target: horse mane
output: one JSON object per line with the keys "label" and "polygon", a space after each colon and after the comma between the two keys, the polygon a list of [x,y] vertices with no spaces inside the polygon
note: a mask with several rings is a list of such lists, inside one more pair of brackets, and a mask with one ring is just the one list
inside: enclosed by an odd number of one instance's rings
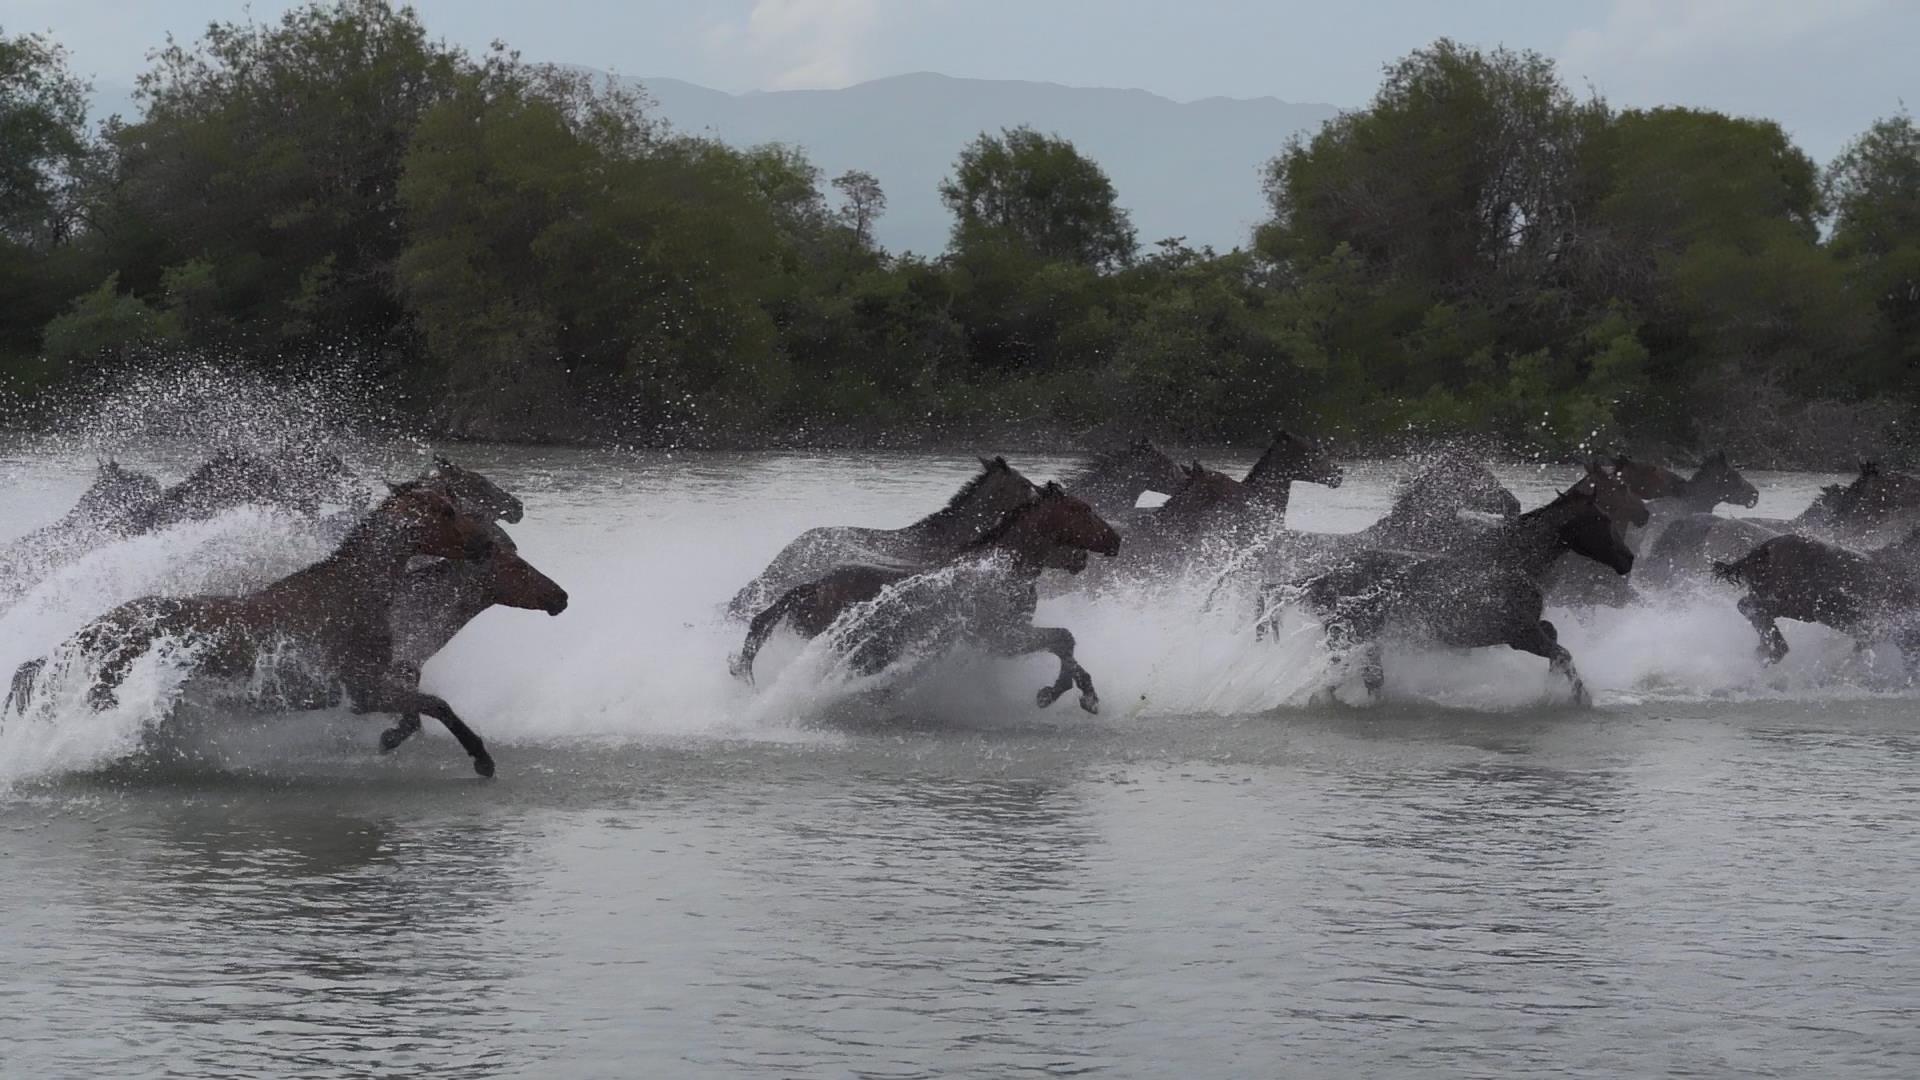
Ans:
{"label": "horse mane", "polygon": [[973,551],[994,544],[1009,532],[1028,514],[1040,507],[1046,498],[1062,496],[1066,491],[1056,482],[1050,482],[1040,491],[1041,497],[1028,500],[1004,513],[999,520],[964,547],[962,551]]}
{"label": "horse mane", "polygon": [[968,502],[996,469],[1003,469],[1010,473],[1017,474],[1003,456],[996,456],[990,460],[982,459],[983,468],[959,488],[950,498],[945,506],[914,523],[910,528],[927,528],[947,523],[961,514],[965,509]]}

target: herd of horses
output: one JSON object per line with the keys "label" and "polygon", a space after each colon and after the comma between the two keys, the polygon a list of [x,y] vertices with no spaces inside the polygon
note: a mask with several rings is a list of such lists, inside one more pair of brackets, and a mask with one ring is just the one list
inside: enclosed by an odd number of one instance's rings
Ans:
{"label": "herd of horses", "polygon": [[[1752,509],[1760,495],[1719,452],[1687,476],[1627,457],[1591,462],[1573,485],[1529,512],[1480,459],[1456,450],[1428,456],[1379,521],[1350,534],[1297,530],[1286,519],[1293,483],[1339,486],[1343,469],[1312,441],[1282,431],[1242,479],[1172,457],[1141,439],[1057,480],[1036,484],[1001,457],[986,459],[944,506],[902,528],[815,527],[790,542],[725,607],[746,631],[730,670],[751,681],[757,654],[779,626],[829,641],[835,656],[857,674],[879,673],[907,654],[969,646],[994,655],[1054,654],[1060,670],[1035,696],[1043,709],[1074,688],[1082,709],[1097,714],[1100,700],[1069,629],[1033,625],[1041,595],[1182,581],[1203,604],[1250,602],[1249,634],[1274,637],[1288,609],[1313,616],[1333,661],[1330,695],[1357,673],[1369,697],[1382,690],[1386,646],[1410,642],[1466,649],[1501,646],[1543,657],[1582,703],[1589,695],[1545,608],[1635,604],[1668,589],[1733,584],[1768,664],[1787,654],[1778,619],[1825,623],[1867,646],[1890,640],[1920,670],[1920,480],[1866,463],[1850,483],[1827,487],[1803,514],[1788,520],[1718,515],[1723,503]],[[332,527],[331,555],[298,572],[239,595],[149,596],[122,603],[79,628],[56,655],[85,670],[90,705],[109,709],[132,665],[164,639],[187,639],[194,673],[234,679],[291,647],[313,678],[282,705],[395,715],[379,746],[395,750],[430,716],[448,728],[484,777],[496,768],[483,742],[443,699],[419,689],[421,665],[482,611],[497,604],[560,614],[567,592],[524,560],[502,525],[522,520],[522,502],[482,475],[441,458],[368,509],[321,517],[323,504],[355,502],[360,484],[339,457],[322,451],[222,452],[171,488],[109,460],[69,514],[0,550],[0,605],[103,544],[262,503]],[[50,660],[26,662],[15,674],[6,707],[27,712]],[[1158,507],[1138,507],[1148,492],[1166,496]]]}

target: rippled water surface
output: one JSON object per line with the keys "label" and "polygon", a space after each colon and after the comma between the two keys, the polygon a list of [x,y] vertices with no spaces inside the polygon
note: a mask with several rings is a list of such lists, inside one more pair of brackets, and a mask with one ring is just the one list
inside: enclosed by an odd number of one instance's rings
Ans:
{"label": "rippled water surface", "polygon": [[[821,688],[809,651],[777,638],[756,689],[729,680],[724,659],[739,637],[716,608],[795,532],[815,523],[898,525],[937,505],[971,471],[968,457],[617,456],[465,447],[456,453],[526,497],[521,550],[573,592],[566,614],[490,611],[429,666],[426,679],[490,739],[501,775],[482,783],[441,731],[384,758],[373,753],[381,721],[343,713],[244,717],[200,699],[159,662],[136,674],[120,707],[0,726],[0,1073],[10,1076],[1139,1076],[1914,1075],[1920,1068],[1920,726],[1896,658],[1861,653],[1822,629],[1788,623],[1789,663],[1763,674],[1729,594],[1663,599],[1650,609],[1554,616],[1599,701],[1574,709],[1538,659],[1500,651],[1394,656],[1384,703],[1364,708],[1309,703],[1326,672],[1309,626],[1275,644],[1252,641],[1246,612],[1169,589],[1047,600],[1041,620],[1071,627],[1108,705],[1101,716],[1031,704],[1051,661],[956,658],[902,686]],[[105,606],[159,588],[199,588],[292,568],[318,554],[296,521],[245,510],[92,554],[0,613],[0,671],[41,654]],[[61,514],[88,479],[91,459],[20,452],[3,459],[5,528],[22,533]],[[1340,490],[1296,486],[1295,525],[1356,529],[1385,509],[1395,471],[1359,465]],[[1797,512],[1824,477],[1762,475],[1760,515]],[[1531,506],[1571,476],[1510,469],[1506,478]],[[176,479],[185,462],[159,454],[139,463]],[[1032,457],[1015,463],[1040,478],[1066,462]]]}

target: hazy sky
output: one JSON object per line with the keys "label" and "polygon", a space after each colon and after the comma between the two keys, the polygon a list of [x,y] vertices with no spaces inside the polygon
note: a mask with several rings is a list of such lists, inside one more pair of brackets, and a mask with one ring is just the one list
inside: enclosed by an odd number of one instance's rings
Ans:
{"label": "hazy sky", "polygon": [[[1920,98],[1920,2],[1909,0],[1323,0],[625,0],[420,0],[416,5],[432,32],[472,48],[502,38],[531,59],[577,63],[638,76],[670,76],[730,91],[839,86],[879,76],[925,70],[960,76],[1046,80],[1074,85],[1138,87],[1181,100],[1217,95],[1362,105],[1376,88],[1381,64],[1444,34],[1475,43],[1534,48],[1556,58],[1570,84],[1590,83],[1618,105],[1684,103],[1776,118],[1816,157],[1824,159],[1874,118]],[[0,0],[0,28],[51,31],[71,48],[79,71],[107,84],[130,82],[148,50],[169,32],[194,37],[210,19],[273,18],[289,4],[278,0]]]}

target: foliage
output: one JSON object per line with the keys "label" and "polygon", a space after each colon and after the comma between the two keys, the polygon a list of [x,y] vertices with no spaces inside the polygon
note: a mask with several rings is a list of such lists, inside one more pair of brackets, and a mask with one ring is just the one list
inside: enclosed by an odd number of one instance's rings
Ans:
{"label": "foliage", "polygon": [[826,180],[801,147],[732,147],[671,131],[642,98],[578,73],[526,63],[502,45],[475,57],[434,40],[413,11],[376,0],[324,0],[266,22],[216,23],[199,40],[162,46],[138,89],[141,114],[92,136],[62,51],[39,37],[0,38],[0,365],[17,389],[36,391],[190,351],[290,379],[343,363],[437,430],[466,437],[658,442],[872,442],[1042,431],[1197,442],[1262,440],[1283,425],[1371,445],[1420,434],[1491,435],[1517,449],[1561,455],[1618,443],[1728,439],[1753,451],[1815,444],[1797,427],[1824,417],[1895,418],[1920,402],[1920,140],[1906,113],[1878,121],[1822,173],[1775,123],[1686,107],[1620,111],[1569,90],[1541,55],[1439,41],[1388,66],[1373,102],[1279,148],[1264,177],[1271,212],[1248,249],[1219,253],[1167,237],[1142,251],[1110,179],[1066,139],[1019,126],[964,145],[939,193],[955,216],[950,250],[935,259],[891,255],[875,243],[887,193],[860,169]]}

